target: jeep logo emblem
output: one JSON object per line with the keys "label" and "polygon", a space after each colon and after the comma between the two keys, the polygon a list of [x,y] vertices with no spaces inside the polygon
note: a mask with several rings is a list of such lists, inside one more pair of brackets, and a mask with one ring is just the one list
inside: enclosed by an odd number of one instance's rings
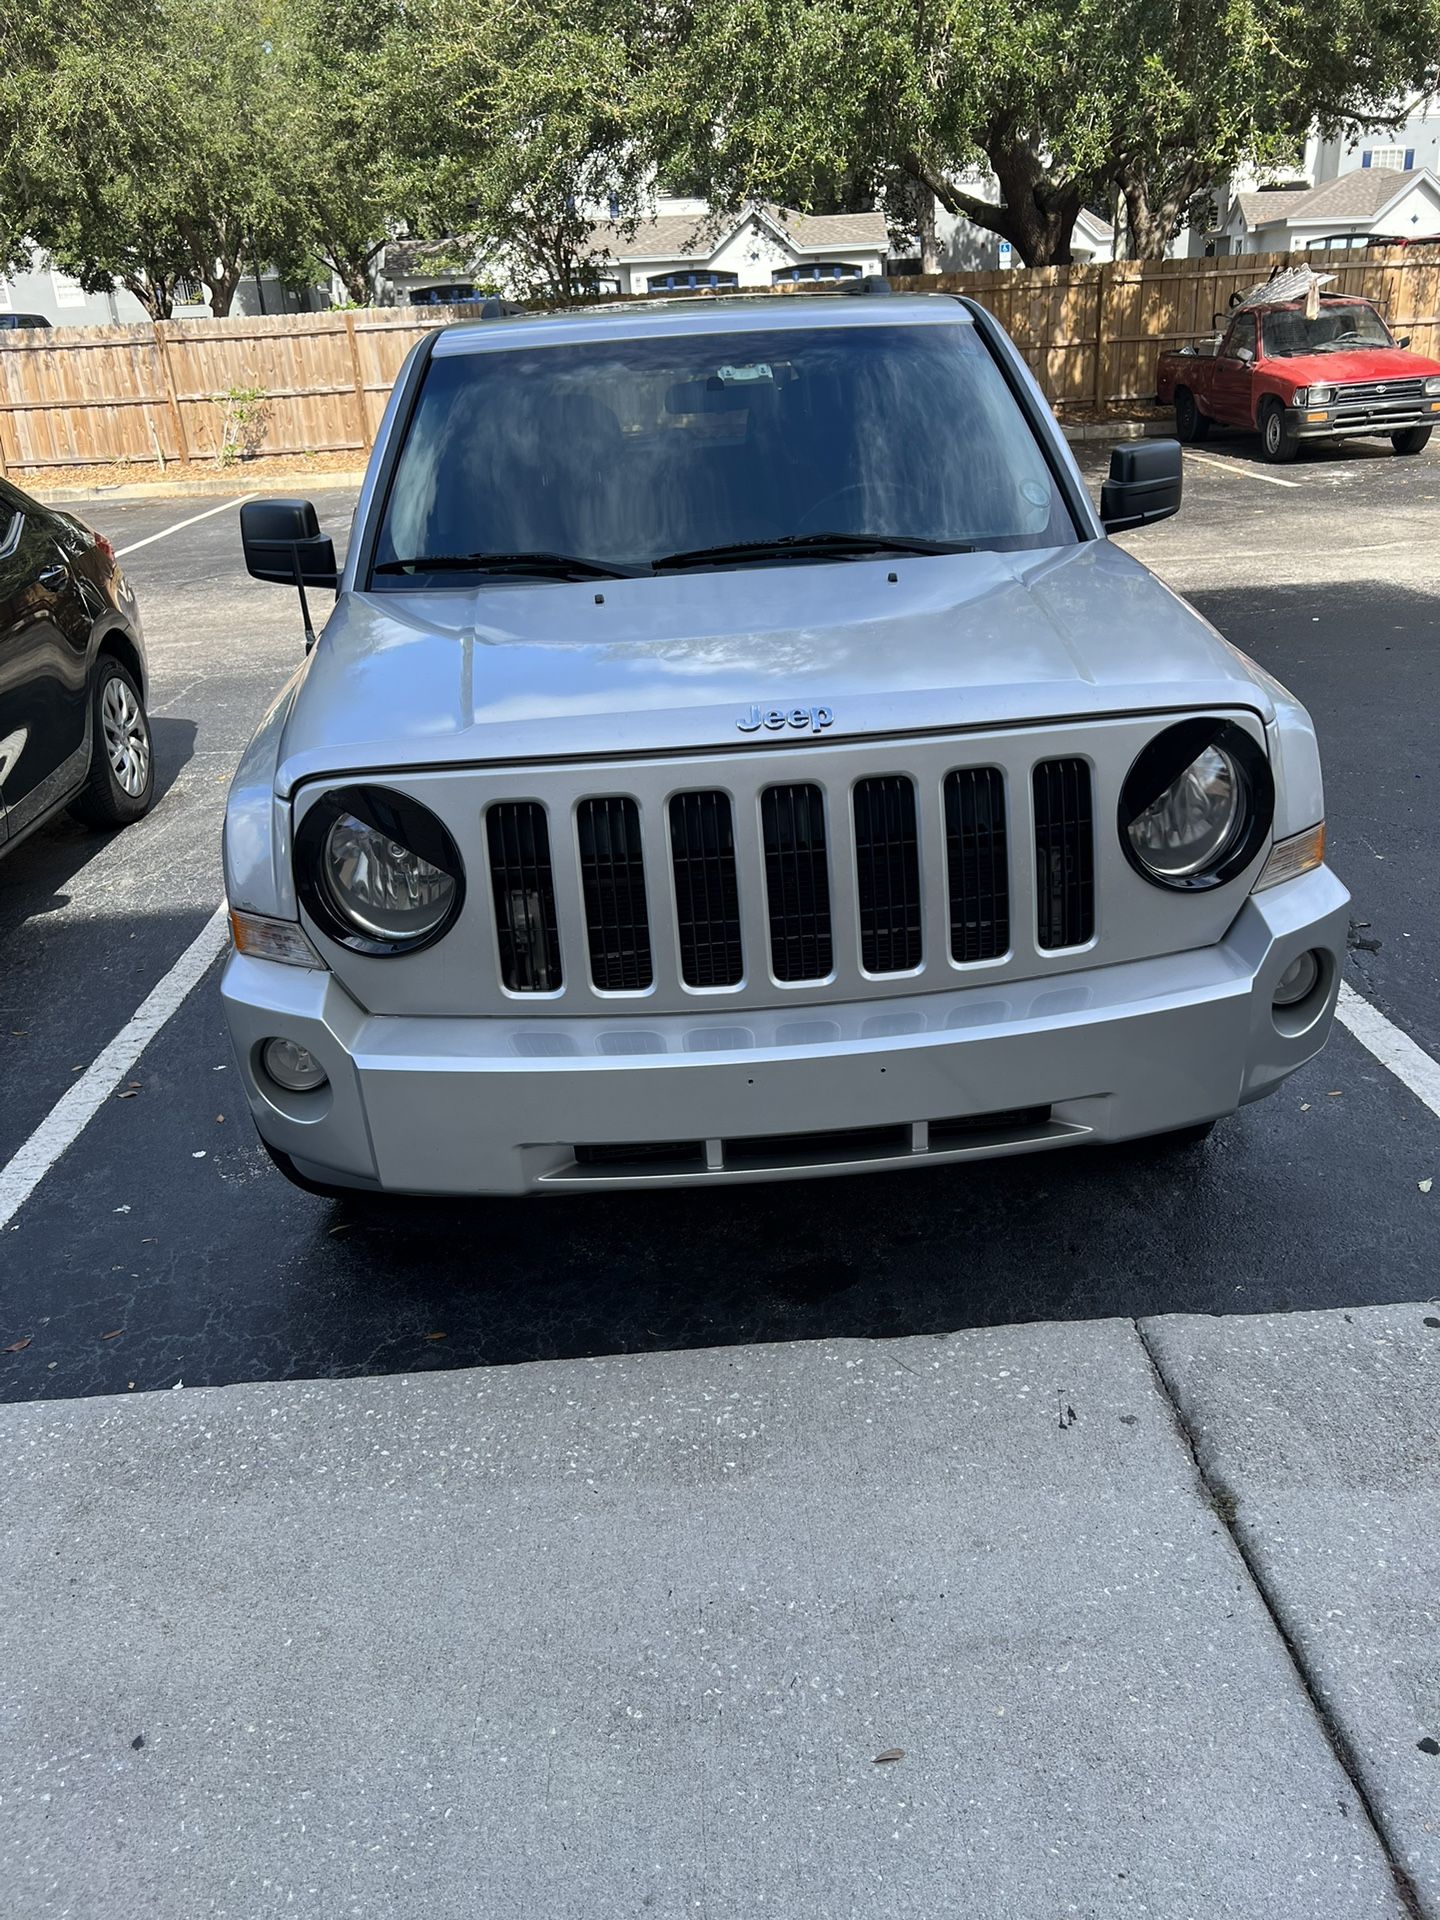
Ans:
{"label": "jeep logo emblem", "polygon": [[763,729],[779,732],[787,728],[818,733],[834,725],[834,713],[830,707],[823,705],[785,709],[775,708],[763,709],[753,705],[736,722],[738,729],[747,733],[753,733]]}

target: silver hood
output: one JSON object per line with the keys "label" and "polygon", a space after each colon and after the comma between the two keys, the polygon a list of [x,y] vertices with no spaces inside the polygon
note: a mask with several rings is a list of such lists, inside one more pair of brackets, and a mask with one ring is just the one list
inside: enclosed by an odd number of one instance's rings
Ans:
{"label": "silver hood", "polygon": [[285,796],[308,777],[355,771],[701,751],[769,743],[799,747],[810,733],[741,733],[736,722],[752,708],[829,707],[834,717],[827,740],[1210,707],[1246,707],[1271,722],[1277,690],[1183,601],[1108,540],[1055,550],[756,568],[587,583],[513,582],[439,592],[345,592],[296,683],[276,756],[275,793]]}

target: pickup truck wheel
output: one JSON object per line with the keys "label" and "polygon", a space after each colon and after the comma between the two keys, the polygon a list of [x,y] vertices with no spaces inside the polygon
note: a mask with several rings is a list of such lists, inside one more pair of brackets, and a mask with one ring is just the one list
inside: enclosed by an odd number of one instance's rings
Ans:
{"label": "pickup truck wheel", "polygon": [[1188,388],[1176,388],[1174,403],[1177,437],[1183,443],[1195,443],[1206,439],[1212,423],[1209,418],[1201,413],[1193,394]]}
{"label": "pickup truck wheel", "polygon": [[1268,399],[1263,405],[1259,423],[1263,455],[1267,462],[1277,464],[1287,463],[1294,460],[1298,451],[1298,437],[1286,422],[1283,409],[1275,399]]}
{"label": "pickup truck wheel", "polygon": [[1423,451],[1431,438],[1432,428],[1428,425],[1406,428],[1391,435],[1391,443],[1396,455],[1416,455]]}

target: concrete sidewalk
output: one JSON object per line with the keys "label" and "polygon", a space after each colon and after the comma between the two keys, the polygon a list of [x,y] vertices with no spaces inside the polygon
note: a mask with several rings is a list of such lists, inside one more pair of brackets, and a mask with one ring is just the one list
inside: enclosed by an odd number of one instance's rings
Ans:
{"label": "concrete sidewalk", "polygon": [[1299,1920],[1440,1914],[1439,1761],[1418,1744],[1437,1731],[1437,1327],[1420,1306],[1288,1319],[1057,1324],[894,1341],[709,1350],[382,1379],[259,1386],[0,1408],[5,1460],[0,1615],[6,1737],[0,1753],[0,1880],[7,1916],[203,1916],[666,1916],[1032,1920],[1064,1915]]}

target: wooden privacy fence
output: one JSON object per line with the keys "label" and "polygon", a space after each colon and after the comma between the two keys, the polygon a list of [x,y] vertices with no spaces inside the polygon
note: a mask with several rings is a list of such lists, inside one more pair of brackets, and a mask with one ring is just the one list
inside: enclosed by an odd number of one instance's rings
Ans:
{"label": "wooden privacy fence", "polygon": [[[0,474],[104,463],[216,461],[220,455],[227,393],[259,393],[253,451],[267,454],[356,453],[358,465],[369,452],[392,382],[407,351],[425,332],[448,321],[475,317],[473,307],[384,309],[0,334]],[[895,280],[896,289],[965,292],[989,308],[1010,332],[1053,405],[1060,409],[1147,399],[1154,393],[1157,351],[1204,337],[1233,294],[1265,278],[1273,266],[1303,260],[1336,275],[1334,290],[1367,295],[1417,350],[1440,357],[1440,251],[1440,246],[1361,255],[1257,256],[948,274]]]}
{"label": "wooden privacy fence", "polygon": [[273,454],[355,452],[363,465],[399,367],[411,346],[440,321],[473,315],[473,308],[393,309],[48,330],[0,335],[0,473],[99,463],[216,461],[220,453],[227,392],[261,393],[254,451]]}
{"label": "wooden privacy fence", "polygon": [[1335,277],[1327,290],[1373,298],[1398,336],[1410,335],[1414,349],[1440,358],[1440,246],[1359,254],[1294,254],[1134,262],[916,277],[894,280],[897,289],[937,289],[968,294],[992,311],[1012,336],[1054,407],[1099,406],[1154,397],[1156,357],[1161,348],[1197,341],[1214,331],[1214,315],[1226,313],[1230,296],[1266,279],[1274,267],[1306,263]]}

